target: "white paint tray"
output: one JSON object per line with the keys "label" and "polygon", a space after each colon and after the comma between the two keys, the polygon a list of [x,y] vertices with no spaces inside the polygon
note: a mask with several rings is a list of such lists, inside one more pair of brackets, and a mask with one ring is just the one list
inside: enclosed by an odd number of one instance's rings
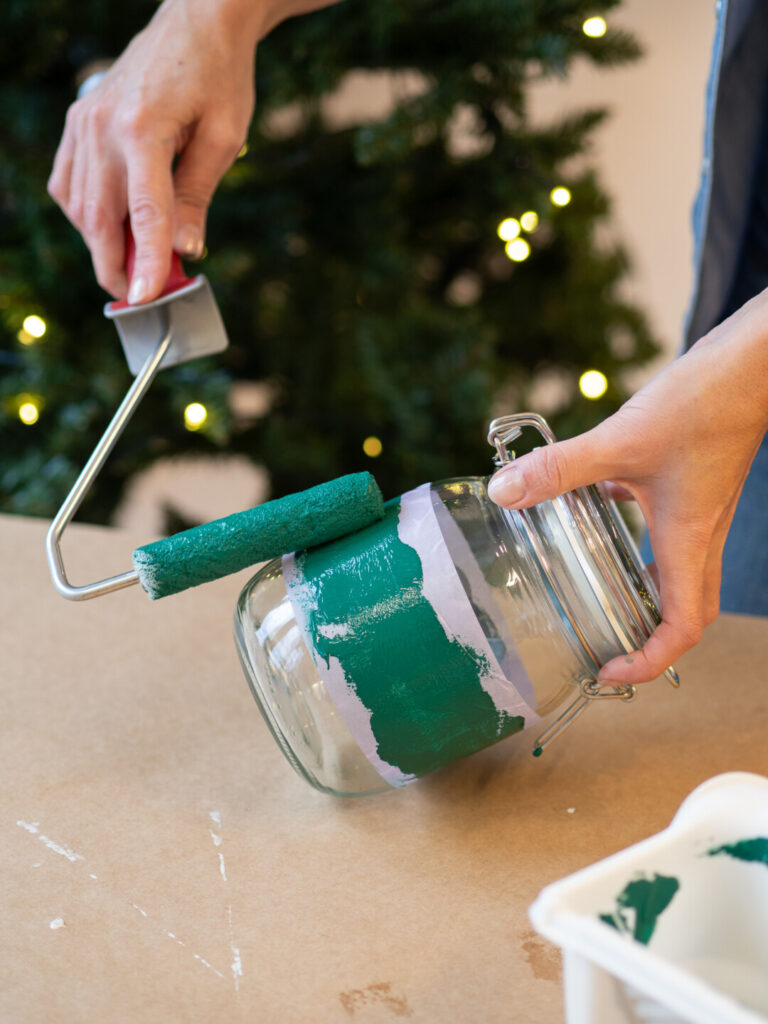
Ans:
{"label": "white paint tray", "polygon": [[749,773],[728,773],[707,781],[686,798],[667,830],[545,888],[529,911],[534,926],[541,934],[563,948],[566,1024],[768,1024],[768,779]]}

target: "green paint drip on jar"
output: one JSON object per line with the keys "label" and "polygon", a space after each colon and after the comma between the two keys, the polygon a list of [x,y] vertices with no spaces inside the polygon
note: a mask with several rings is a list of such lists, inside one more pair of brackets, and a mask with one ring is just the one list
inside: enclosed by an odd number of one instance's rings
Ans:
{"label": "green paint drip on jar", "polygon": [[725,855],[747,862],[763,863],[768,867],[768,838],[759,837],[751,839],[742,840],[732,844],[727,844],[708,850],[708,856]]}
{"label": "green paint drip on jar", "polygon": [[641,943],[647,945],[654,933],[659,916],[668,907],[679,888],[680,884],[677,878],[655,874],[652,878],[639,878],[629,882],[616,899],[616,908],[613,913],[599,915],[600,920]]}
{"label": "green paint drip on jar", "polygon": [[412,778],[422,776],[524,728],[524,717],[500,712],[480,683],[490,666],[483,654],[447,635],[433,606],[424,596],[422,563],[417,552],[398,536],[400,501],[388,502],[383,519],[363,530],[298,556],[296,566],[308,639],[317,657],[329,667],[334,658],[341,667],[348,688],[368,711],[378,758]]}

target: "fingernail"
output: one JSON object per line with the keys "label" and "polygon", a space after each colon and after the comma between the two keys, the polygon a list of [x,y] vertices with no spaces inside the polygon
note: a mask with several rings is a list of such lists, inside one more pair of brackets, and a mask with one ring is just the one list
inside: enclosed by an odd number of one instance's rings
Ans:
{"label": "fingernail", "polygon": [[178,230],[174,242],[174,250],[180,254],[197,260],[202,255],[203,249],[203,240],[196,228],[189,225],[182,225]]}
{"label": "fingernail", "polygon": [[128,294],[128,300],[129,304],[136,304],[141,302],[148,292],[147,282],[145,278],[140,277],[132,280]]}
{"label": "fingernail", "polygon": [[515,465],[503,469],[494,475],[488,485],[488,494],[492,501],[503,506],[507,506],[517,503],[525,496],[525,486],[522,475]]}

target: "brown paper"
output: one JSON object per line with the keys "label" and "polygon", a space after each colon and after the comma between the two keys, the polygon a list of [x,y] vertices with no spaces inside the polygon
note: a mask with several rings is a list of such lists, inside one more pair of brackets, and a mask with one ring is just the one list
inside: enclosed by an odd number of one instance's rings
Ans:
{"label": "brown paper", "polygon": [[[44,522],[1,516],[2,764],[0,1020],[15,1022],[231,1021],[391,1024],[395,1021],[540,1024],[563,1020],[559,954],[530,927],[526,909],[544,885],[665,827],[685,795],[706,778],[731,769],[768,773],[766,676],[768,621],[724,616],[680,663],[681,691],[660,681],[643,688],[635,704],[595,706],[540,759],[531,758],[532,732],[519,735],[408,787],[380,796],[342,801],[320,794],[294,773],[274,743],[249,694],[232,642],[231,617],[245,573],[153,603],[136,587],[90,601],[70,604],[55,594],[44,560]],[[70,581],[80,584],[129,569],[132,548],[151,538],[74,525],[63,540]]]}

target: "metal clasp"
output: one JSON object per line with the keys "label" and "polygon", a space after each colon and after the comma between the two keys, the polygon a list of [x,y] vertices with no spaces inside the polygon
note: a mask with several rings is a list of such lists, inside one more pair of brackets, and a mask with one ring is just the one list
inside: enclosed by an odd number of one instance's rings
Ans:
{"label": "metal clasp", "polygon": [[[540,756],[549,744],[563,733],[589,706],[593,700],[617,699],[628,703],[635,699],[637,691],[634,685],[629,684],[618,686],[600,685],[594,677],[583,677],[578,680],[579,695],[534,743],[533,756]],[[515,453],[509,445],[520,436],[524,428],[529,427],[537,430],[547,444],[556,443],[556,436],[544,418],[534,413],[521,413],[495,418],[489,426],[488,442],[495,451],[494,463],[498,469],[515,460]],[[675,689],[680,686],[679,676],[671,665],[664,673],[665,678]],[[521,515],[521,523],[535,551],[537,545],[527,516]],[[554,588],[554,580],[550,577],[550,582]],[[545,564],[542,569],[547,572]]]}
{"label": "metal clasp", "polygon": [[489,426],[488,442],[496,451],[494,462],[498,468],[512,461],[515,457],[514,451],[509,448],[510,443],[518,438],[525,427],[531,427],[537,430],[548,445],[556,442],[556,437],[544,418],[536,414],[528,413],[504,416],[494,419]]}
{"label": "metal clasp", "polygon": [[540,756],[549,744],[564,732],[590,705],[591,701],[608,700],[621,700],[627,703],[634,701],[638,692],[636,686],[629,684],[620,686],[602,685],[593,677],[583,677],[578,681],[579,695],[571,704],[534,743],[533,754],[536,757]]}

